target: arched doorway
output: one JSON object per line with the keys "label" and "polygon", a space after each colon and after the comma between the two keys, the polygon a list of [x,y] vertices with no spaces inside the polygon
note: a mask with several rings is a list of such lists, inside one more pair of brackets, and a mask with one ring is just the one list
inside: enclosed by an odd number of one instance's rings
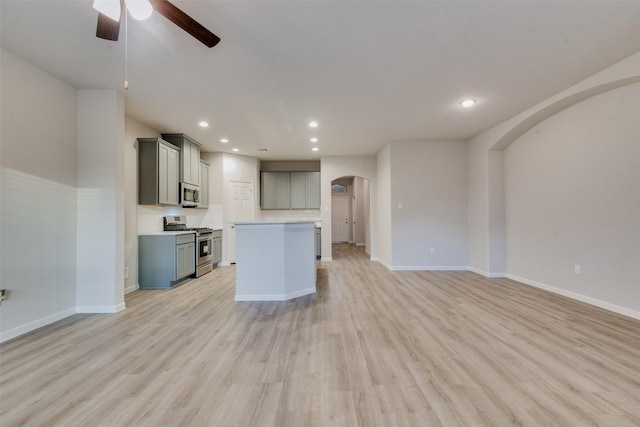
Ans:
{"label": "arched doorway", "polygon": [[370,187],[369,180],[356,176],[344,176],[331,181],[331,228],[332,245],[341,244],[349,244],[360,248],[364,253],[369,254],[370,240]]}

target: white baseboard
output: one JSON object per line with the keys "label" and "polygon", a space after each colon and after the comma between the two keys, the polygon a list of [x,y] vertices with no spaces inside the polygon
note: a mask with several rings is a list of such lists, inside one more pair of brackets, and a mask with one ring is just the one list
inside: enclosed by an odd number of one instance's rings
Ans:
{"label": "white baseboard", "polygon": [[505,277],[518,282],[564,296],[592,305],[629,317],[640,320],[640,312],[623,307],[604,301],[600,300],[577,293],[521,277],[511,274],[506,274]]}
{"label": "white baseboard", "polygon": [[507,277],[507,273],[490,273],[480,269],[473,267],[467,267],[467,270],[483,276],[489,278],[503,278]]}
{"label": "white baseboard", "polygon": [[230,266],[231,264],[232,263],[228,262],[224,261],[226,262],[221,262],[217,265],[220,266]]}
{"label": "white baseboard", "polygon": [[111,313],[116,313],[121,311],[125,309],[126,307],[124,302],[114,306],[76,306],[76,313],[92,313],[96,314]]}
{"label": "white baseboard", "polygon": [[381,258],[375,257],[371,257],[371,260],[374,261],[374,260],[379,263],[383,265],[383,266],[389,270],[391,270],[391,266],[383,260]]}
{"label": "white baseboard", "polygon": [[133,285],[128,287],[125,287],[124,292],[125,295],[129,293],[133,292],[137,290],[139,290],[139,284],[137,283]]}
{"label": "white baseboard", "polygon": [[332,261],[332,257],[322,257],[320,261],[326,262],[328,261]]}
{"label": "white baseboard", "polygon": [[317,288],[313,287],[304,289],[294,292],[286,294],[280,294],[258,295],[235,295],[235,301],[283,301],[314,293],[315,293]]}
{"label": "white baseboard", "polygon": [[0,343],[25,334],[34,330],[70,316],[76,313],[76,309],[75,307],[41,318],[36,320],[4,332],[0,333]]}
{"label": "white baseboard", "polygon": [[390,270],[393,271],[464,271],[468,270],[468,266],[391,266]]}

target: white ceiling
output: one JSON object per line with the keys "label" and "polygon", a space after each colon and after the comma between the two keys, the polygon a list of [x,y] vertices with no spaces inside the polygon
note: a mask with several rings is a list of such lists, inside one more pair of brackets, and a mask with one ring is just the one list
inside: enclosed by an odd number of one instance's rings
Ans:
{"label": "white ceiling", "polygon": [[[185,132],[203,144],[206,151],[228,151],[237,146],[242,154],[268,159],[311,159],[329,155],[373,155],[390,140],[468,139],[635,52],[640,50],[640,1],[254,1],[172,1],[177,6],[222,38],[220,44],[210,50],[158,14],[143,22],[128,19],[128,91],[122,90],[125,66],[125,34],[123,25],[118,43],[95,38],[96,15],[91,0],[0,0],[1,46],[79,88],[113,88],[125,92],[127,114],[162,132]],[[473,109],[463,109],[458,103],[469,96],[479,101]],[[311,136],[318,136],[320,152],[311,153]],[[306,125],[313,118],[321,124],[315,131]],[[197,127],[200,120],[210,121],[209,129]],[[225,146],[218,141],[222,136],[232,140]]]}

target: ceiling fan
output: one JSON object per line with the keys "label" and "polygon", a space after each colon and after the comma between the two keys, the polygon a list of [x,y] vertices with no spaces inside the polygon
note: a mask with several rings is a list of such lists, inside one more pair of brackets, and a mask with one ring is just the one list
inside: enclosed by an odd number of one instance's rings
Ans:
{"label": "ceiling fan", "polygon": [[217,44],[221,39],[167,0],[94,0],[93,6],[99,13],[97,25],[96,36],[108,40],[117,41],[119,34],[122,5],[122,1],[133,17],[139,20],[148,18],[154,10],[181,28],[189,34],[210,48]]}

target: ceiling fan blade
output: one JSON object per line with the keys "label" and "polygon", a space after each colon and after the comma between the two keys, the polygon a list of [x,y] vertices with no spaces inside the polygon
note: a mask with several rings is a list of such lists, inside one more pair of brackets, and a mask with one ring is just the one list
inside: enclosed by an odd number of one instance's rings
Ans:
{"label": "ceiling fan blade", "polygon": [[167,0],[151,0],[154,10],[178,26],[198,40],[210,48],[216,45],[221,39]]}
{"label": "ceiling fan blade", "polygon": [[107,16],[99,12],[96,32],[96,36],[107,40],[116,41],[118,40],[120,25],[120,21],[115,21]]}

